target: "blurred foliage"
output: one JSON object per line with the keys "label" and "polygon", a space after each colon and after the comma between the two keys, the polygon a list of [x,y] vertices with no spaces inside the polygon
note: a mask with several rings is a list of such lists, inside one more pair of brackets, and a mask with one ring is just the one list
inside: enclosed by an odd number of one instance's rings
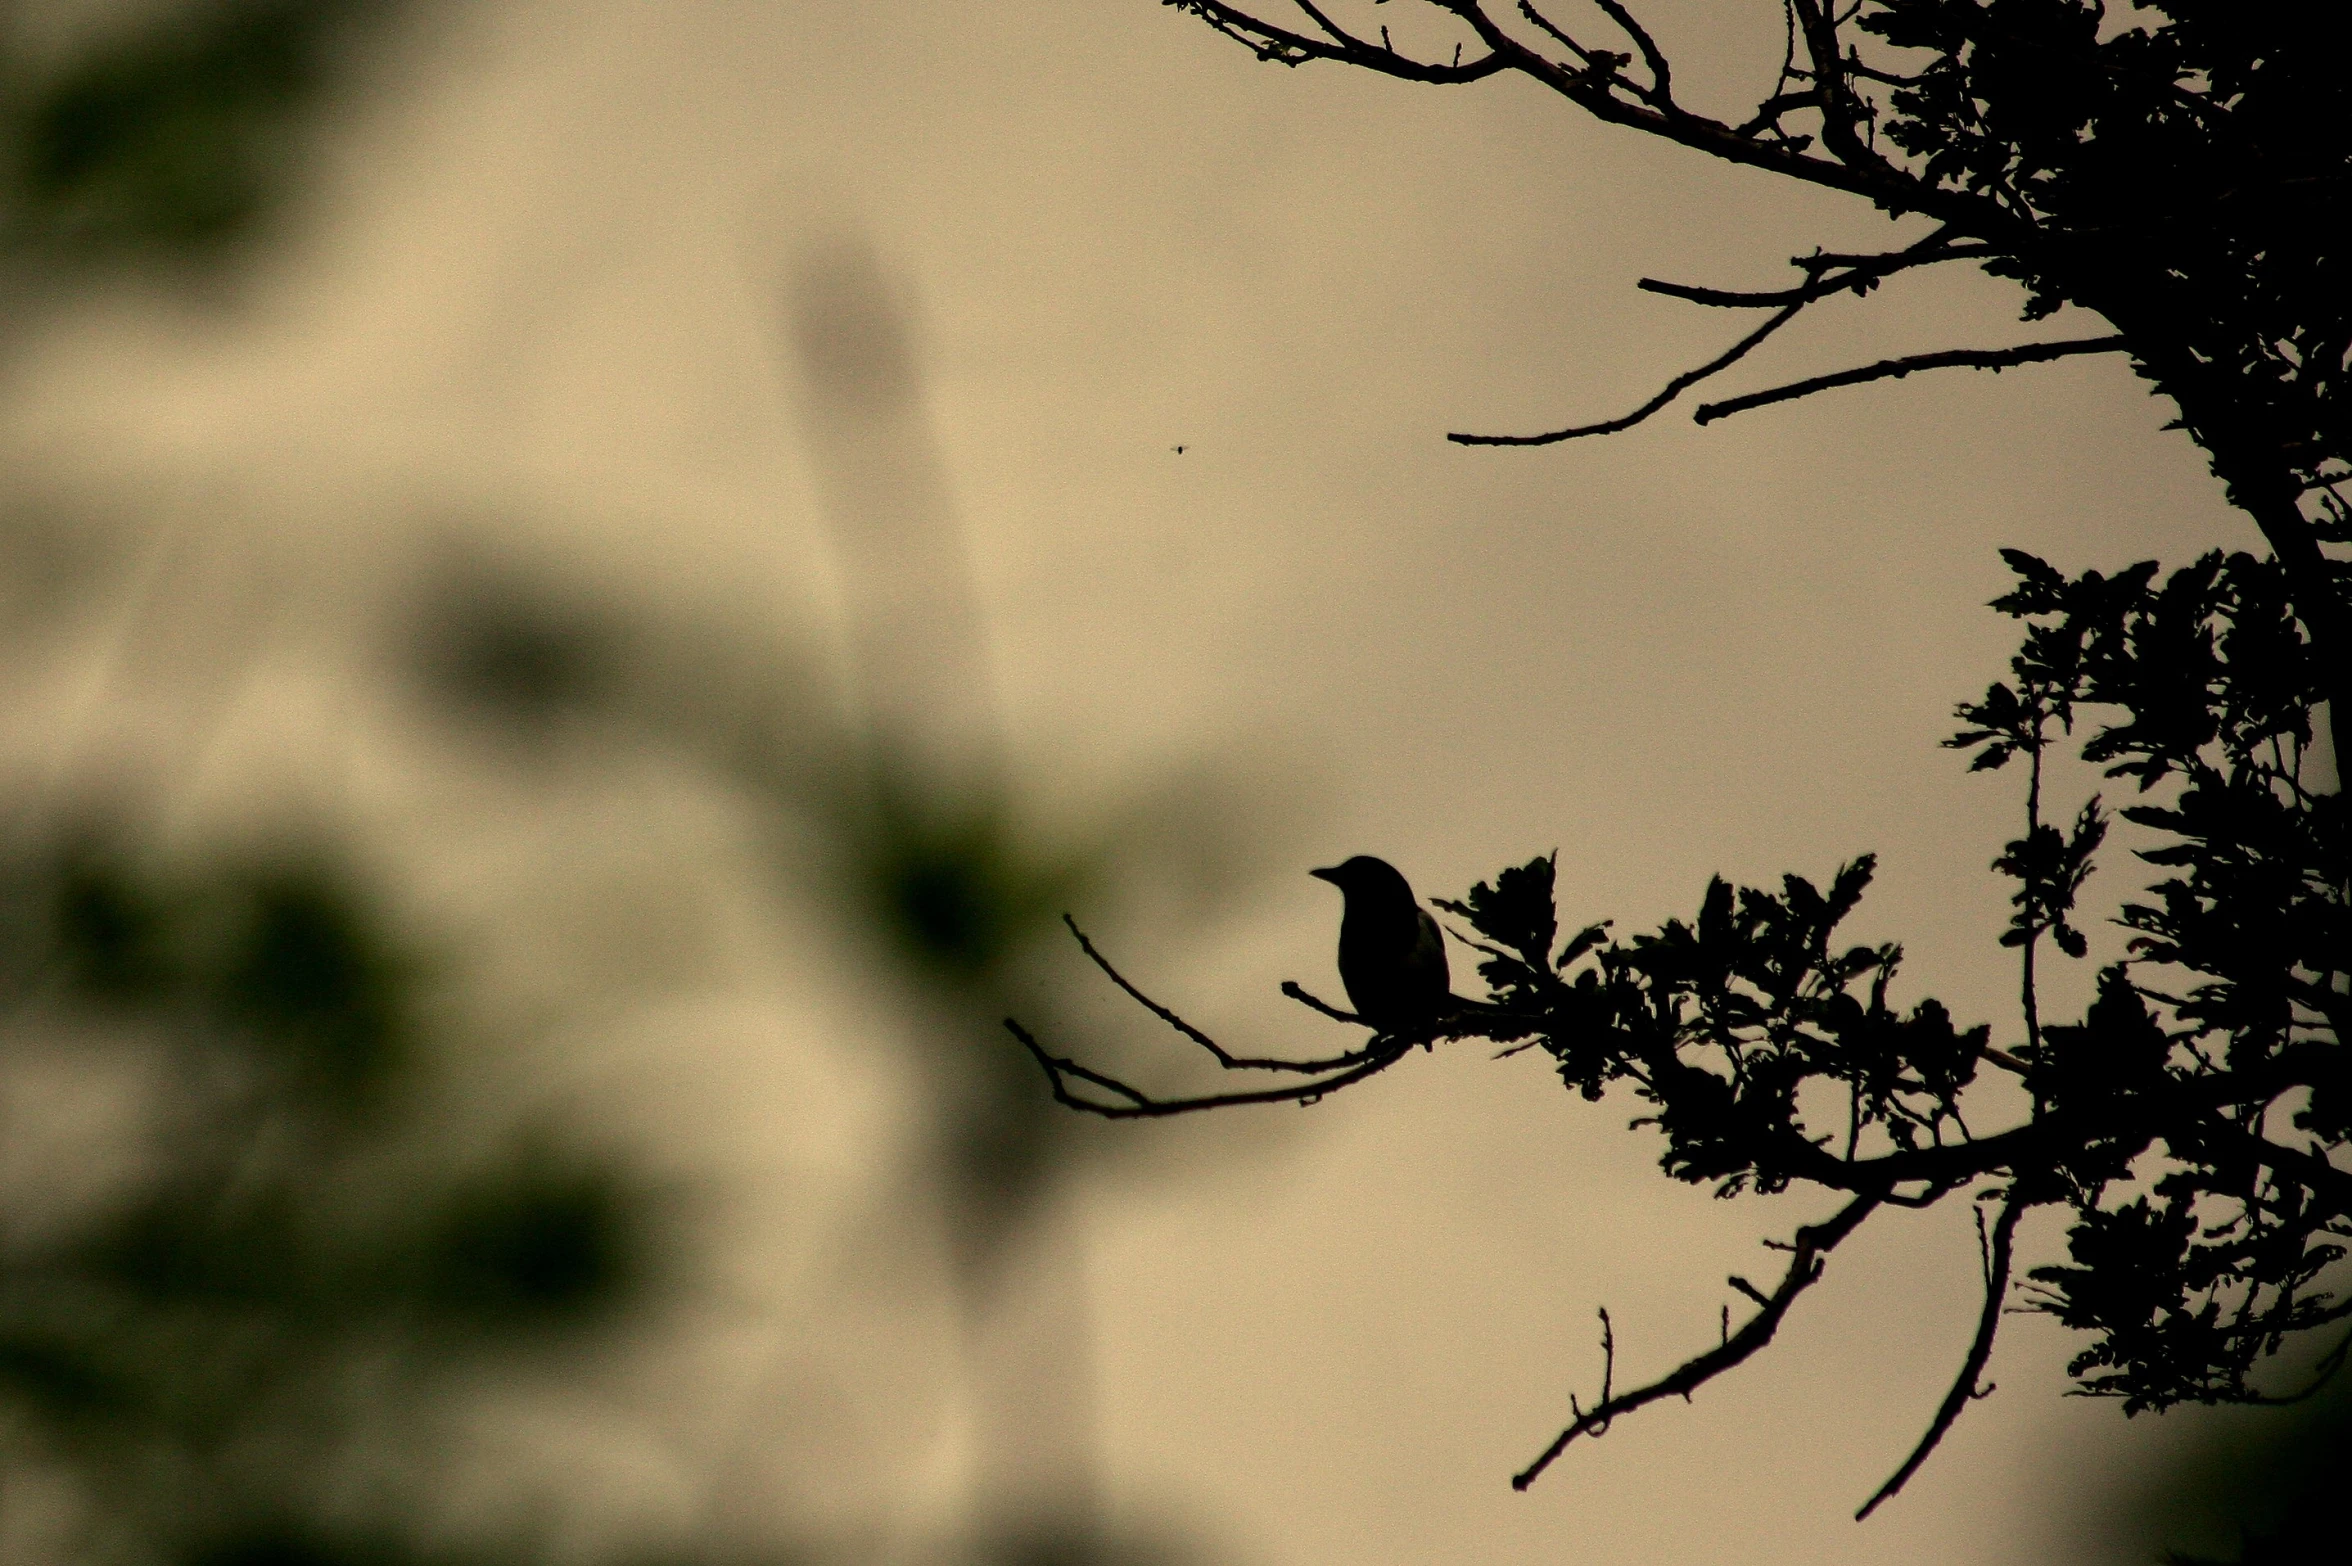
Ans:
{"label": "blurred foliage", "polygon": [[0,19],[0,226],[9,261],[58,278],[125,265],[180,270],[237,259],[292,195],[319,121],[354,64],[363,26],[398,8],[399,0],[174,0],[135,11],[129,21],[91,8],[55,7],[37,17],[17,6]]}
{"label": "blurred foliage", "polygon": [[[429,1146],[431,1062],[416,972],[383,937],[363,896],[323,863],[235,866],[178,878],[153,873],[120,850],[127,833],[19,842],[0,888],[0,979],[17,1003],[0,1070],[48,1053],[137,1065],[139,1109],[88,1176],[50,1175],[79,1196],[0,1210],[0,1462],[67,1472],[82,1496],[107,1498],[78,1547],[88,1557],[255,1565],[488,1560],[432,1544],[397,1501],[353,1511],[346,1492],[386,1425],[424,1408],[451,1374],[599,1341],[662,1277],[658,1217],[628,1171],[543,1140],[470,1164]],[[1002,789],[880,756],[890,738],[730,711],[695,658],[654,670],[614,627],[524,574],[449,583],[422,627],[414,675],[443,709],[554,760],[552,741],[615,718],[705,761],[820,850],[783,868],[859,911],[851,933],[901,976],[925,1062],[940,1181],[967,1264],[995,1256],[1076,1141],[1002,1049],[993,1022],[1068,893],[1097,879],[1124,850],[1119,833],[1065,854],[1024,823]],[[157,0],[0,10],[0,265],[19,300],[124,275],[209,284],[231,276],[285,228],[319,141],[400,0]],[[1087,1515],[1056,1533],[974,1544],[990,1560],[1111,1559],[1121,1551]],[[385,1461],[390,1484],[422,1482],[422,1453]],[[545,1553],[526,1541],[491,1553],[504,1560]]]}
{"label": "blurred foliage", "polygon": [[[293,858],[166,875],[130,853],[131,830],[55,831],[19,810],[0,858],[0,1080],[12,1153],[0,1235],[0,1482],[62,1474],[77,1507],[73,1559],[195,1563],[384,1563],[533,1558],[529,1543],[480,1554],[427,1545],[413,1494],[430,1454],[395,1452],[401,1434],[466,1374],[552,1351],[589,1351],[645,1300],[661,1273],[661,1227],[642,1180],[625,1166],[541,1139],[468,1155],[437,1139],[420,971],[385,934],[368,898],[327,860]],[[121,271],[212,277],[250,258],[299,192],[311,149],[396,0],[163,0],[147,6],[12,6],[0,19],[0,251],[18,283],[58,288]],[[547,684],[527,647],[469,649],[494,684]]]}
{"label": "blurred foliage", "polygon": [[869,936],[940,1016],[921,1036],[932,1045],[938,1148],[966,1264],[983,1264],[1089,1134],[1039,1095],[1026,1060],[1000,1046],[997,1021],[1013,1004],[1052,1004],[1029,979],[1033,960],[1059,935],[1059,912],[1113,876],[1134,845],[1113,839],[1059,848],[1018,820],[1011,799],[983,788],[946,786],[915,764],[893,758],[876,764],[871,794],[840,802],[841,869]]}
{"label": "blurred foliage", "polygon": [[62,1466],[92,1505],[91,1558],[197,1562],[421,1560],[395,1530],[354,1536],[329,1500],[386,1430],[465,1367],[593,1341],[645,1297],[658,1272],[658,1231],[641,1182],[620,1165],[536,1143],[468,1159],[436,1145],[424,1091],[416,968],[401,959],[349,884],[322,864],[230,866],[171,879],[137,865],[115,833],[85,832],[17,845],[0,869],[1,1081],[12,1089],[7,1135],[39,1149],[37,1067],[69,1058],[136,1087],[100,1142],[44,1148],[45,1169],[17,1169],[0,1246],[0,1405],[9,1413],[11,1465]]}

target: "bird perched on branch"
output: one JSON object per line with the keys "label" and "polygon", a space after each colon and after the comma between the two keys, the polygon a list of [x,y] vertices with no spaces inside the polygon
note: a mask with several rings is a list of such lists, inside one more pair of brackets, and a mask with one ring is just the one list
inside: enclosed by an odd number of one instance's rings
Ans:
{"label": "bird perched on branch", "polygon": [[1434,918],[1420,906],[1404,876],[1379,857],[1357,855],[1336,866],[1316,869],[1310,873],[1339,887],[1345,899],[1336,963],[1347,994],[1362,1021],[1384,1033],[1423,1024],[1454,1007],[1444,942]]}

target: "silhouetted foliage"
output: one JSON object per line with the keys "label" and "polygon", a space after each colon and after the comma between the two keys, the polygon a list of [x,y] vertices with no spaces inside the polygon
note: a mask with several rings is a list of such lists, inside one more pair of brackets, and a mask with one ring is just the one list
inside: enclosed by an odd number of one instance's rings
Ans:
{"label": "silhouetted foliage", "polygon": [[[1839,941],[1874,869],[1863,855],[1821,886],[1792,875],[1775,891],[1711,883],[1694,918],[1622,941],[1595,922],[1560,945],[1551,858],[1534,860],[1439,906],[1463,921],[1492,998],[1324,1061],[1238,1058],[1126,983],[1081,935],[1088,956],[1226,1068],[1291,1073],[1289,1086],[1163,1099],[1022,1039],[1064,1104],[1120,1119],[1321,1096],[1393,1066],[1413,1044],[1472,1037],[1545,1052],[1581,1097],[1633,1096],[1669,1175],[1731,1195],[1816,1185],[1842,1198],[1834,1216],[1796,1231],[1772,1288],[1730,1279],[1754,1313],[1660,1380],[1585,1406],[1515,1482],[1523,1488],[1572,1441],[1653,1400],[1689,1392],[1762,1348],[1837,1245],[1880,1208],[1975,1200],[1986,1293],[1975,1341],[1920,1444],[1860,1513],[1899,1490],[1975,1395],[2012,1287],[2014,1233],[2030,1208],[2068,1209],[2067,1261],[2029,1268],[2022,1297],[2090,1337],[2071,1365],[2076,1390],[2142,1408],[2292,1398],[2335,1371],[2351,1344],[2341,1266],[2352,1231],[2352,1077],[2342,1042],[2352,1003],[2352,831],[2314,726],[2323,712],[2340,740],[2352,698],[2352,572],[2332,551],[2352,541],[2339,484],[2352,469],[2342,384],[2352,346],[2352,282],[2332,212],[2352,185],[2352,90],[2340,69],[2352,22],[2341,10],[2160,0],[2126,23],[2092,0],[1788,0],[1788,51],[1773,92],[1749,114],[1717,119],[1678,100],[1666,52],[1619,0],[1594,0],[1614,50],[1533,5],[1428,0],[1458,26],[1460,46],[1415,55],[1374,21],[1302,3],[1265,15],[1216,0],[1166,0],[1277,64],[1335,61],[1418,82],[1457,85],[1516,71],[1598,117],[1746,165],[1858,195],[1931,230],[1885,254],[1798,256],[1796,287],[1753,292],[1644,280],[1643,287],[1715,308],[1772,310],[1765,323],[1625,416],[1526,436],[1452,435],[1463,444],[1543,444],[1625,429],[1737,363],[1813,303],[1927,265],[1967,261],[2020,283],[2029,322],[2070,307],[2104,315],[2114,335],[1911,356],[1701,405],[1697,421],[1914,371],[2120,351],[2164,395],[2274,552],[2076,576],[2008,550],[2018,585],[1994,606],[2025,623],[2011,678],[1959,707],[1954,745],[1981,771],[2026,763],[2024,830],[1992,862],[2016,886],[2001,942],[2021,958],[2019,1032],[1957,1023],[1939,1001],[1891,1002],[1901,947]],[[2044,798],[2046,754],[2063,744],[2132,793],[2117,814],[2153,839],[2135,851],[2160,877],[2119,912],[2130,942],[2079,1021],[2044,1022],[2039,962],[2087,957],[2078,904],[2112,821],[2098,796],[2056,812]]]}
{"label": "silhouetted foliage", "polygon": [[1643,287],[1717,308],[1773,310],[1764,325],[1627,416],[1530,435],[1453,435],[1469,444],[1541,444],[1618,430],[1660,411],[1683,391],[1730,368],[1813,303],[1925,266],[1967,262],[2021,283],[2028,321],[2071,307],[2103,316],[2113,335],[1910,356],[1699,406],[1698,422],[1840,386],[1946,366],[2000,367],[2081,353],[2123,352],[2180,418],[2281,562],[2290,604],[2325,652],[2336,723],[2352,700],[2352,635],[2346,626],[2344,570],[2322,548],[2352,541],[2334,484],[2352,471],[2352,431],[2342,384],[2352,336],[2352,262],[2328,216],[2352,185],[2352,86],[2337,67],[2352,40],[2352,20],[2338,7],[2243,7],[2224,0],[2159,0],[2118,15],[2099,0],[1866,0],[1844,11],[1825,0],[1789,0],[1787,51],[1772,92],[1751,109],[1718,118],[1677,98],[1668,56],[1624,4],[1595,0],[1616,49],[1524,2],[1511,10],[1470,0],[1427,0],[1426,9],[1452,17],[1462,44],[1427,59],[1391,45],[1386,27],[1354,32],[1321,8],[1281,5],[1264,14],[1217,0],[1164,0],[1283,65],[1331,60],[1418,82],[1461,85],[1509,71],[1527,77],[1593,115],[1736,163],[1861,196],[1894,218],[1928,221],[1927,233],[1886,254],[1798,256],[1799,285],[1760,293],[1644,279]]}

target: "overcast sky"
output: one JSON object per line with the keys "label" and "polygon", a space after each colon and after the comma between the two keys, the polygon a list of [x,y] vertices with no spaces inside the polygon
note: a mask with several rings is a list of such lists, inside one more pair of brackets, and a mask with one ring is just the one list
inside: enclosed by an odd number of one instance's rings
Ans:
{"label": "overcast sky", "polygon": [[[193,518],[272,516],[271,544],[180,544],[234,583],[268,553],[293,597],[324,606],[395,554],[392,518],[477,519],[511,549],[839,662],[842,592],[778,323],[782,282],[811,244],[863,234],[910,310],[930,434],[972,566],[993,697],[1016,771],[1050,814],[1204,763],[1261,792],[1278,846],[1208,935],[1133,963],[1206,1022],[1273,1049],[1337,1042],[1275,990],[1286,976],[1329,990],[1336,901],[1305,869],[1373,851],[1436,896],[1557,846],[1565,917],[1636,929],[1693,909],[1710,873],[1763,882],[1877,851],[1881,877],[1854,933],[1906,943],[1905,986],[2015,1033],[2002,889],[1985,867],[2019,816],[2015,789],[1937,749],[1952,704],[2004,671],[2001,545],[2078,569],[2257,543],[2119,359],[1913,378],[1695,427],[1680,413],[1615,439],[1509,452],[1450,446],[1446,430],[1522,431],[1617,414],[1742,331],[1746,321],[1635,290],[1642,275],[1730,287],[1782,286],[1794,253],[1899,242],[1916,228],[1590,122],[1520,81],[1435,91],[1329,68],[1277,69],[1151,1],[537,0],[433,15],[338,142],[306,226],[225,318],[132,300],[83,310],[20,358],[6,420],[16,462],[51,487]],[[1572,1451],[1524,1497],[1505,1482],[1597,1388],[1596,1305],[1613,1313],[1621,1387],[1712,1341],[1726,1273],[1773,1270],[1757,1243],[1829,1210],[1818,1194],[1725,1204],[1665,1181],[1624,1103],[1582,1104],[1528,1054],[1496,1064],[1465,1046],[1283,1121],[1281,1139],[1090,1188],[1076,1204],[1094,1311],[1102,1460],[1116,1504],[1185,1520],[1240,1558],[1285,1566],[1482,1562],[2022,1562],[2146,1557],[2143,1539],[2081,1537],[2083,1496],[2165,1442],[2158,1422],[2060,1396],[2068,1336],[2035,1317],[2012,1322],[1990,1372],[1998,1384],[1902,1497],[1859,1528],[1849,1514],[1906,1452],[1956,1366],[1977,1308],[1975,1245],[1960,1207],[1873,1224],[1750,1367]],[[840,981],[786,954],[760,969],[766,1017],[736,1050],[677,1049],[671,1096],[716,1105],[747,1166],[848,1169],[855,1114],[886,1124],[889,1096],[840,1040]],[[1724,384],[1741,390],[1902,351],[2020,340],[2010,288],[1953,272],[1825,306]],[[1771,85],[1781,20],[1770,0],[1685,0],[1652,8],[1688,96],[1731,112]],[[205,720],[249,736],[342,722],[331,694],[296,713],[287,684],[250,686]],[[383,781],[384,755],[349,753],[319,776],[367,801],[455,797]]]}

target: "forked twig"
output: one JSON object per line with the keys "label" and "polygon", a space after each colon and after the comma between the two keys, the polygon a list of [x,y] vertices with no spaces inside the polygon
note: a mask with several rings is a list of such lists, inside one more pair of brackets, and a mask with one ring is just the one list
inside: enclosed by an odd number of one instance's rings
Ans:
{"label": "forked twig", "polygon": [[[1181,1034],[1206,1049],[1225,1069],[1248,1069],[1312,1074],[1350,1066],[1367,1057],[1370,1048],[1327,1059],[1304,1061],[1234,1055],[1170,1009],[1142,992],[1104,957],[1070,915],[1064,913],[1063,920],[1088,958],[1129,996]],[[1310,998],[1294,984],[1285,983],[1284,991],[1341,1021],[1354,1022],[1361,1020]]]}
{"label": "forked twig", "polygon": [[[1384,1037],[1353,1058],[1354,1064],[1334,1075],[1269,1089],[1174,1099],[1157,1099],[1119,1079],[1046,1051],[1033,1035],[1016,1020],[1008,1017],[1003,1024],[1028,1050],[1046,1074],[1056,1102],[1073,1109],[1112,1119],[1159,1118],[1231,1106],[1290,1102],[1308,1106],[1331,1092],[1365,1079],[1394,1064],[1407,1052],[1408,1044]],[[1071,1091],[1072,1080],[1102,1089],[1118,1101],[1106,1102]]]}
{"label": "forked twig", "polygon": [[1511,1479],[1514,1490],[1526,1490],[1576,1437],[1603,1435],[1614,1417],[1669,1396],[1685,1396],[1719,1374],[1742,1363],[1770,1342],[1792,1302],[1823,1274],[1823,1257],[1845,1239],[1883,1199],[1878,1191],[1862,1192],[1825,1223],[1799,1228],[1789,1248],[1792,1260],[1780,1284],[1744,1326],[1726,1336],[1717,1348],[1691,1358],[1660,1379],[1622,1395],[1607,1395],[1590,1410],[1575,1409],[1576,1417],[1533,1462]]}
{"label": "forked twig", "polygon": [[[1003,1023],[1044,1070],[1056,1101],[1070,1108],[1109,1118],[1155,1118],[1237,1105],[1290,1102],[1304,1105],[1386,1069],[1422,1039],[1421,1031],[1376,1032],[1362,1048],[1323,1059],[1301,1060],[1237,1055],[1130,982],[1097,948],[1069,914],[1062,919],[1089,959],[1132,999],[1211,1054],[1224,1069],[1291,1073],[1315,1079],[1281,1087],[1174,1099],[1157,1098],[1116,1077],[1047,1051],[1031,1032],[1012,1017]],[[1293,982],[1284,983],[1284,993],[1335,1020],[1360,1024],[1364,1019],[1326,1004]],[[1072,1083],[1084,1084],[1111,1096],[1109,1101],[1073,1091]]]}
{"label": "forked twig", "polygon": [[1787,306],[1712,361],[1674,378],[1653,397],[1627,414],[1601,422],[1530,435],[1485,435],[1463,432],[1448,433],[1447,439],[1454,444],[1481,446],[1529,446],[1546,445],[1584,437],[1616,433],[1642,423],[1672,402],[1681,392],[1735,364],[1782,327],[1819,296],[1810,296]]}
{"label": "forked twig", "polygon": [[1865,1520],[1881,1503],[1895,1495],[1927,1460],[1969,1402],[1988,1395],[1992,1387],[1979,1388],[1978,1381],[1989,1359],[2006,1295],[2011,1265],[2013,1239],[2017,1224],[2029,1203],[2013,1185],[1992,1227],[1984,1264],[1985,1299],[1976,1332],[1960,1372],[1919,1442],[1903,1463],[1854,1514],[1857,1521]]}
{"label": "forked twig", "polygon": [[1448,441],[1461,445],[1532,446],[1619,432],[1648,420],[1691,387],[1733,366],[1809,306],[1843,292],[1860,292],[1895,272],[1948,259],[1965,259],[1971,252],[1952,254],[1945,230],[1940,230],[1904,250],[1885,255],[1841,257],[1825,268],[1820,257],[1797,258],[1795,264],[1807,270],[1810,279],[1799,287],[1768,294],[1747,294],[1698,288],[1643,278],[1642,289],[1720,307],[1780,306],[1775,314],[1716,358],[1673,378],[1651,398],[1627,414],[1601,422],[1530,435],[1482,435],[1458,432],[1448,434]]}

